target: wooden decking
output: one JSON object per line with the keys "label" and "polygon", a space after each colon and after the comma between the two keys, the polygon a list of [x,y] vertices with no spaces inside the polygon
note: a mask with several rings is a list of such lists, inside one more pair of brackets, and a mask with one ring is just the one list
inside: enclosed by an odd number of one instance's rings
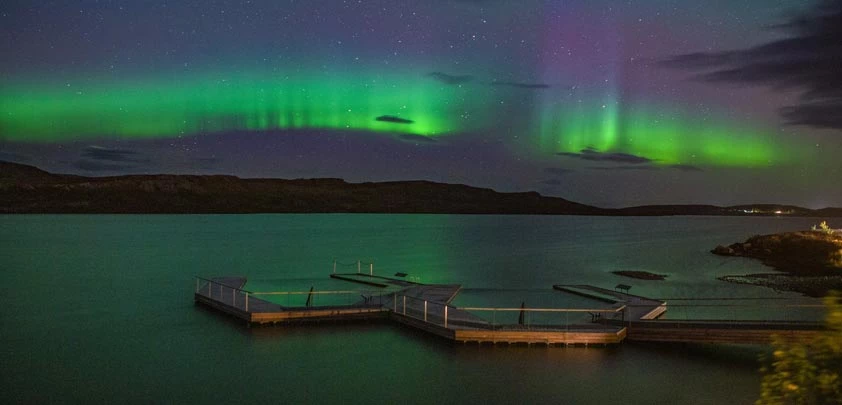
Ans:
{"label": "wooden decking", "polygon": [[627,337],[628,341],[653,342],[709,343],[752,344],[769,344],[773,335],[792,340],[805,341],[813,339],[823,328],[821,323],[801,322],[743,321],[678,321],[658,320],[656,321],[635,321],[623,323],[627,330]]}
{"label": "wooden decking", "polygon": [[554,285],[553,289],[609,303],[616,308],[625,305],[626,309],[623,319],[630,320],[654,320],[661,316],[667,309],[667,302],[607,289],[588,285]]}
{"label": "wooden decking", "polygon": [[344,305],[309,307],[285,307],[254,296],[242,289],[246,282],[246,278],[228,277],[223,277],[198,282],[194,298],[195,302],[205,305],[219,311],[243,320],[251,324],[284,323],[323,320],[339,320],[380,318],[388,316],[388,310],[378,303],[368,303],[362,302],[351,305]]}
{"label": "wooden decking", "polygon": [[627,310],[622,320],[605,318],[602,322],[626,327],[626,340],[644,342],[710,343],[751,344],[770,344],[772,334],[788,339],[803,340],[813,339],[823,328],[822,324],[814,322],[787,322],[743,320],[669,320],[659,319],[667,310],[667,302],[587,285],[553,285],[554,289],[571,293],[610,303],[614,306],[627,305]]}
{"label": "wooden decking", "polygon": [[461,285],[428,285],[374,276],[355,274],[338,274],[330,277],[381,288],[382,292],[375,297],[370,295],[353,304],[345,305],[306,307],[286,307],[255,297],[253,293],[243,290],[247,279],[235,277],[201,279],[197,282],[194,297],[196,302],[245,321],[249,324],[292,323],[302,321],[368,319],[378,317],[387,318],[399,323],[455,342],[551,344],[618,344],[625,338],[625,327],[621,325],[596,324],[574,325],[505,325],[493,324],[472,312],[449,305],[461,289]]}
{"label": "wooden decking", "polygon": [[583,326],[574,326],[562,330],[558,327],[550,327],[545,330],[538,328],[528,330],[503,328],[490,330],[468,329],[456,330],[454,340],[461,342],[495,343],[511,343],[544,344],[548,345],[557,344],[580,344],[587,345],[600,344],[604,345],[621,343],[625,339],[626,331],[625,327],[611,328],[598,328]]}
{"label": "wooden decking", "polygon": [[[557,325],[501,324],[493,323],[477,314],[498,311],[517,311],[517,308],[460,308],[452,306],[451,302],[461,289],[460,285],[429,285],[382,277],[357,274],[339,274],[330,277],[377,287],[376,291],[363,294],[348,290],[357,297],[352,304],[342,305],[304,306],[295,307],[283,306],[254,295],[275,293],[255,293],[244,290],[246,279],[242,277],[227,277],[211,279],[197,279],[194,301],[252,324],[292,323],[307,321],[331,321],[382,318],[455,342],[552,344],[619,344],[625,340],[651,342],[733,343],[768,344],[772,334],[799,340],[811,339],[824,328],[820,323],[804,322],[695,320],[683,321],[657,319],[667,311],[667,302],[587,285],[553,285],[555,290],[587,297],[610,304],[610,308],[593,310],[601,316],[594,316],[594,323]],[[581,309],[522,309],[526,311],[592,311]]]}

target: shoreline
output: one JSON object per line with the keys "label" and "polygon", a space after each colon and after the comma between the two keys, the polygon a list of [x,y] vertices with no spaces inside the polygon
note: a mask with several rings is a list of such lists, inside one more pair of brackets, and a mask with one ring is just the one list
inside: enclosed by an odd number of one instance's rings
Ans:
{"label": "shoreline", "polygon": [[749,285],[770,288],[778,292],[795,292],[809,297],[818,298],[824,297],[831,290],[837,290],[842,291],[842,275],[804,276],[794,275],[782,273],[754,273],[756,274],[736,275],[729,275],[717,277],[717,280],[736,284]]}
{"label": "shoreline", "polygon": [[726,257],[743,257],[758,260],[763,264],[776,270],[781,273],[760,273],[740,275],[729,275],[717,277],[718,280],[740,284],[763,286],[779,291],[791,291],[814,297],[821,297],[833,290],[842,290],[842,237],[835,231],[811,230],[754,236],[741,243],[734,243],[727,246],[720,245],[709,251],[713,254]]}
{"label": "shoreline", "polygon": [[532,191],[499,192],[493,189],[462,184],[442,183],[424,180],[408,180],[352,183],[339,178],[284,179],[278,178],[243,178],[227,175],[154,174],[123,175],[98,177],[50,173],[28,165],[0,161],[0,214],[244,214],[267,213],[345,213],[412,214],[503,215],[558,215],[628,217],[696,216],[820,218],[842,217],[842,208],[830,207],[815,209],[783,204],[747,204],[727,206],[704,204],[664,204],[609,208],[594,206]]}

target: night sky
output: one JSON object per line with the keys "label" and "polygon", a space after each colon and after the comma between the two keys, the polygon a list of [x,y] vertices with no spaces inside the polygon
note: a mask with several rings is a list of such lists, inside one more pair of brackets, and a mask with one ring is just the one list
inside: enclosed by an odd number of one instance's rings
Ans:
{"label": "night sky", "polygon": [[0,159],[35,165],[49,171],[95,176],[148,173],[231,174],[243,177],[311,178],[336,176],[352,182],[421,179],[493,188],[499,191],[533,191],[605,207],[674,203],[718,204],[785,203],[814,208],[842,205],[842,1],[750,0],[679,1],[531,0],[339,0],[7,1],[0,3]]}

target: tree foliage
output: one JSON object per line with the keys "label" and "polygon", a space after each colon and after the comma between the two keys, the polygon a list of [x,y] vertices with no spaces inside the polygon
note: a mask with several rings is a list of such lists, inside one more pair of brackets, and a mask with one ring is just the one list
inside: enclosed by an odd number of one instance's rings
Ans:
{"label": "tree foliage", "polygon": [[779,337],[774,337],[773,344],[774,351],[771,356],[765,356],[761,370],[763,374],[760,397],[756,403],[758,405],[785,404],[842,404],[842,294],[833,293],[824,299],[827,307],[826,325],[827,329],[821,332],[817,338],[808,342],[798,342],[788,341]]}

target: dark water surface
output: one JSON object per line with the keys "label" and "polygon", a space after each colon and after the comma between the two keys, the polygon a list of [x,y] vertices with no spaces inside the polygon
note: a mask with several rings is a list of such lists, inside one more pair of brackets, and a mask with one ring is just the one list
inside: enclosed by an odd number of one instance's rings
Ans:
{"label": "dark water surface", "polygon": [[[0,299],[3,305],[0,338],[0,389],[5,403],[346,403],[610,403],[751,403],[758,393],[757,349],[731,346],[676,346],[628,344],[606,348],[563,348],[453,345],[386,323],[324,325],[292,328],[250,328],[193,305],[194,276],[244,275],[260,288],[299,289],[327,280],[334,258],[350,263],[358,259],[374,261],[376,274],[406,272],[426,283],[462,283],[466,289],[462,301],[480,303],[488,292],[506,288],[546,295],[553,284],[574,283],[611,287],[620,282],[634,285],[633,292],[654,297],[795,297],[758,287],[729,284],[715,280],[720,275],[770,271],[752,260],[720,258],[706,252],[714,246],[743,240],[751,235],[809,228],[814,219],[685,217],[657,218],[606,218],[557,216],[359,215],[224,215],[218,216],[24,215],[0,217]],[[667,282],[650,282],[620,278],[609,271],[626,269],[668,274]],[[517,303],[518,293],[498,293],[499,298]],[[671,308],[669,317],[689,316]]]}

